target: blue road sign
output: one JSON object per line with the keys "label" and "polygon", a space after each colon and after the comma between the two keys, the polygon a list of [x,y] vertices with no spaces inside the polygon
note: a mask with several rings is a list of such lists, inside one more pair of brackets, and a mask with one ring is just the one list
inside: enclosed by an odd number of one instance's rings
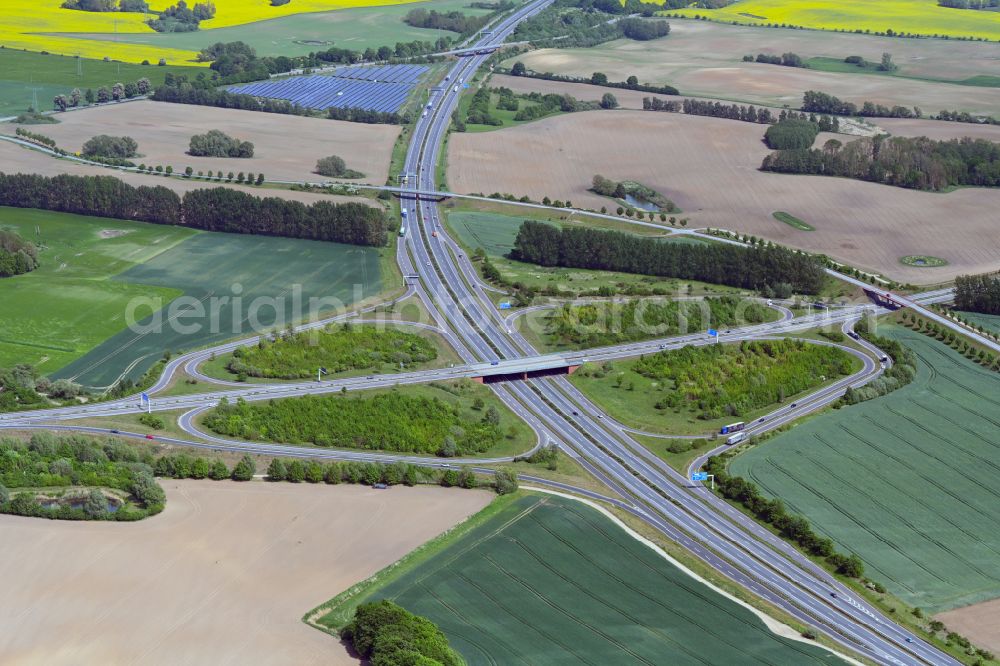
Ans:
{"label": "blue road sign", "polygon": [[149,401],[149,397],[147,393],[143,392],[141,394],[141,399],[144,400],[148,402]]}
{"label": "blue road sign", "polygon": [[509,302],[501,302],[499,305],[499,309],[504,310],[511,309],[511,303]]}
{"label": "blue road sign", "polygon": [[714,337],[718,337],[718,331],[715,329],[710,329],[712,328],[708,329],[708,335]]}
{"label": "blue road sign", "polygon": [[703,481],[708,480],[709,476],[707,472],[694,472],[691,477],[692,481]]}
{"label": "blue road sign", "polygon": [[470,87],[468,83],[466,83],[462,85],[464,89],[468,89]]}

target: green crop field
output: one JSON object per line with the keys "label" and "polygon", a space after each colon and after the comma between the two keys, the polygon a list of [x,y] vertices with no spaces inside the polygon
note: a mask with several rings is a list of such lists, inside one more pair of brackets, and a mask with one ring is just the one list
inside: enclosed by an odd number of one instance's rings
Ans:
{"label": "green crop field", "polygon": [[33,95],[37,92],[39,111],[53,108],[52,99],[59,94],[68,94],[74,87],[84,91],[88,88],[96,90],[101,86],[110,86],[117,82],[130,82],[145,77],[154,85],[160,85],[168,72],[177,74],[202,71],[196,68],[173,66],[147,66],[131,63],[108,62],[84,58],[79,61],[76,57],[20,51],[9,49],[0,49],[0,116],[14,115],[27,109],[32,105]]}
{"label": "green crop field", "polygon": [[[237,26],[183,33],[142,33],[118,34],[117,40],[126,43],[197,51],[216,42],[242,41],[250,45],[262,56],[288,56],[303,55],[333,47],[360,50],[394,45],[398,42],[434,41],[446,35],[457,39],[458,33],[442,30],[415,28],[403,22],[404,16],[414,8],[419,7],[440,12],[460,11],[468,15],[485,15],[489,10],[469,8],[470,0],[430,0],[398,5],[353,8],[327,12],[297,14],[281,18],[255,22]],[[110,40],[110,34],[65,34],[64,36],[105,40]]]}
{"label": "green crop field", "polygon": [[[835,656],[819,648],[776,636],[750,611],[697,582],[595,510],[572,500],[530,495],[517,498],[413,568],[402,567],[371,592],[351,603],[387,598],[435,622],[471,666],[505,664],[794,664],[798,665],[843,663]],[[332,622],[336,612],[319,621]]]}
{"label": "green crop field", "polygon": [[1000,494],[1000,375],[984,370],[935,340],[905,329],[884,327],[881,331],[911,347],[920,359],[917,380],[890,395],[817,417],[733,460],[732,471],[755,481],[766,494],[785,500],[790,512],[807,516],[818,532],[833,539],[841,550],[857,553],[865,562],[867,574],[909,603],[935,612],[1000,596],[1000,521],[996,509]]}
{"label": "green crop field", "polygon": [[0,208],[0,228],[13,230],[41,247],[39,268],[29,274],[0,279],[0,298],[3,314],[0,318],[0,368],[19,363],[31,363],[46,373],[56,370],[84,354],[124,327],[123,314],[130,299],[147,295],[169,300],[182,293],[169,285],[148,287],[131,280],[112,280],[112,276],[166,252],[197,232],[182,228],[26,209]]}
{"label": "green crop field", "polygon": [[991,315],[968,312],[960,312],[959,314],[972,323],[981,326],[987,330],[1000,335],[1000,315]]}
{"label": "green crop field", "polygon": [[[310,317],[310,299],[328,299],[316,302],[321,312],[330,313],[381,292],[379,250],[317,241],[202,232],[186,242],[116,276],[115,280],[176,289],[201,303],[206,316],[193,316],[184,312],[197,312],[198,305],[158,312],[163,324],[158,325],[150,307],[138,310],[141,331],[123,330],[82,358],[57,372],[57,377],[69,377],[85,385],[99,387],[113,384],[123,373],[131,379],[140,376],[166,351],[189,349],[271,328],[282,321],[297,321]],[[171,320],[169,316],[178,313],[182,315]],[[218,315],[210,316],[214,307]]]}

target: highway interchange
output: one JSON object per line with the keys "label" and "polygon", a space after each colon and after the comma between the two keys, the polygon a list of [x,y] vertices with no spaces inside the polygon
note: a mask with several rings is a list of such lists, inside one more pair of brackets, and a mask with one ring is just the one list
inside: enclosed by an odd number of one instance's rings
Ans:
{"label": "highway interchange", "polygon": [[[633,431],[606,416],[563,377],[491,384],[499,397],[537,432],[539,445],[554,443],[607,486],[608,495],[532,477],[522,478],[611,503],[637,517],[734,582],[844,647],[846,651],[882,664],[959,664],[951,658],[880,613],[794,548],[707,490],[671,468],[631,437]],[[224,398],[254,400],[438,381],[510,370],[544,359],[497,311],[471,262],[447,235],[434,200],[403,194],[409,233],[397,245],[397,261],[404,275],[419,275],[399,299],[418,297],[463,362],[451,368],[317,382],[229,386],[223,390],[183,396],[154,396],[168,386],[180,369],[198,378],[198,365],[211,355],[256,342],[256,337],[173,358],[151,391],[153,410],[187,410],[180,420],[181,427],[206,441],[156,437],[162,441],[200,447],[299,457],[401,461],[441,467],[466,462],[475,466],[504,460],[436,460],[423,457],[324,450],[218,439],[197,430],[192,418]],[[427,116],[416,119],[404,171],[417,177],[412,190],[435,191],[434,175],[439,153],[459,96],[452,86],[469,81],[488,56],[481,52],[456,61],[444,85],[431,93]],[[103,429],[71,425],[72,420],[139,412],[142,408],[134,397],[79,406],[0,415],[0,429],[54,428],[107,432]],[[862,385],[882,373],[878,350],[868,346],[868,354],[846,347],[863,361],[861,371],[798,400],[796,408],[783,407],[753,426],[753,434],[770,430],[832,403],[850,385]],[[869,305],[844,307],[733,330],[722,335],[722,342],[774,337],[834,323],[849,330],[860,317],[885,311]],[[557,358],[570,364],[628,357],[686,345],[715,343],[702,332],[690,335],[560,354]],[[520,21],[548,5],[552,0],[534,0],[514,11],[471,46],[481,50],[504,42]],[[1000,352],[999,346],[928,310],[924,305],[949,298],[945,289],[897,301]],[[830,270],[838,278],[870,289],[869,285]],[[329,319],[300,328],[325,326]],[[702,455],[691,468],[696,469],[705,461]]]}

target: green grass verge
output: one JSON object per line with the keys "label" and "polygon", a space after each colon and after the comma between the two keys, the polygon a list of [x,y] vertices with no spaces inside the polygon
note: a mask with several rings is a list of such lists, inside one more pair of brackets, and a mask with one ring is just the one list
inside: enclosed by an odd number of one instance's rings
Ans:
{"label": "green grass verge", "polygon": [[919,360],[917,380],[887,396],[817,417],[733,460],[732,471],[755,482],[766,495],[781,497],[791,512],[806,515],[820,534],[832,538],[840,550],[857,553],[865,562],[867,574],[909,604],[934,612],[1000,596],[1000,569],[996,555],[1000,545],[1000,530],[995,513],[995,499],[1000,493],[1000,443],[995,416],[1000,405],[1000,378],[928,337],[897,327],[883,326],[878,333],[896,338],[914,350]]}
{"label": "green grass verge", "polygon": [[799,218],[792,215],[786,212],[780,211],[772,213],[772,214],[775,219],[801,231],[815,231],[814,227],[808,224]]}
{"label": "green grass verge", "polygon": [[335,599],[309,616],[329,630],[341,625],[359,602],[387,598],[435,621],[470,664],[565,662],[580,663],[680,663],[700,659],[710,663],[751,663],[756,662],[814,664],[841,663],[838,658],[818,648],[773,635],[756,616],[693,579],[593,509],[569,499],[525,494],[500,502],[400,566],[378,575],[371,585]]}

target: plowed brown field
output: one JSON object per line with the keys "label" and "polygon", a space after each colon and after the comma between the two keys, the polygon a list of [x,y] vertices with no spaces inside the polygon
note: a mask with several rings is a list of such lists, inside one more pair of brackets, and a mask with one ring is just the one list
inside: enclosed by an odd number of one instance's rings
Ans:
{"label": "plowed brown field", "polygon": [[[746,232],[826,255],[909,282],[930,283],[951,279],[955,274],[996,270],[1000,265],[1000,245],[988,240],[996,237],[996,211],[1000,205],[1000,190],[964,189],[945,194],[915,191],[847,179],[762,173],[757,169],[768,150],[762,142],[762,126],[714,118],[636,111],[596,111],[563,115],[495,132],[453,134],[449,146],[449,181],[458,192],[507,192],[540,200],[545,196],[571,200],[575,206],[615,208],[614,202],[587,191],[595,173],[617,180],[637,180],[659,191],[680,205],[693,227],[718,227]],[[939,268],[914,268],[898,263],[904,255],[930,255],[945,258],[950,265]],[[772,212],[785,210],[817,228],[812,232],[799,231],[772,218]]]}
{"label": "plowed brown field", "polygon": [[194,189],[225,187],[247,192],[263,198],[271,196],[300,201],[307,204],[322,200],[338,202],[351,201],[374,204],[373,200],[362,197],[334,196],[280,189],[249,187],[219,182],[160,177],[83,164],[65,159],[57,159],[42,153],[5,141],[0,141],[0,172],[11,173],[32,173],[48,176],[67,174],[81,176],[113,176],[135,186],[143,185],[150,186],[161,185],[181,193]]}
{"label": "plowed brown field", "polygon": [[337,640],[305,625],[300,618],[310,609],[374,573],[488,504],[492,496],[487,492],[401,487],[378,491],[367,487],[165,480],[168,502],[163,514],[137,523],[75,523],[0,515],[0,570],[3,576],[3,602],[0,606],[0,663],[11,665],[145,664],[242,664],[253,665],[358,664]]}
{"label": "plowed brown field", "polygon": [[[39,132],[54,139],[60,148],[76,153],[89,138],[101,134],[130,136],[138,142],[140,157],[132,159],[138,164],[172,166],[176,173],[191,165],[195,172],[200,170],[264,173],[269,180],[316,181],[324,178],[312,173],[318,159],[333,154],[341,156],[349,167],[365,174],[363,181],[383,184],[387,176],[394,141],[401,130],[399,126],[368,124],[259,112],[147,101],[137,101],[64,113],[59,115],[60,124],[43,126]],[[216,128],[231,136],[255,144],[254,157],[245,159],[188,156],[190,137]],[[0,124],[0,132],[14,135],[14,127]]]}

